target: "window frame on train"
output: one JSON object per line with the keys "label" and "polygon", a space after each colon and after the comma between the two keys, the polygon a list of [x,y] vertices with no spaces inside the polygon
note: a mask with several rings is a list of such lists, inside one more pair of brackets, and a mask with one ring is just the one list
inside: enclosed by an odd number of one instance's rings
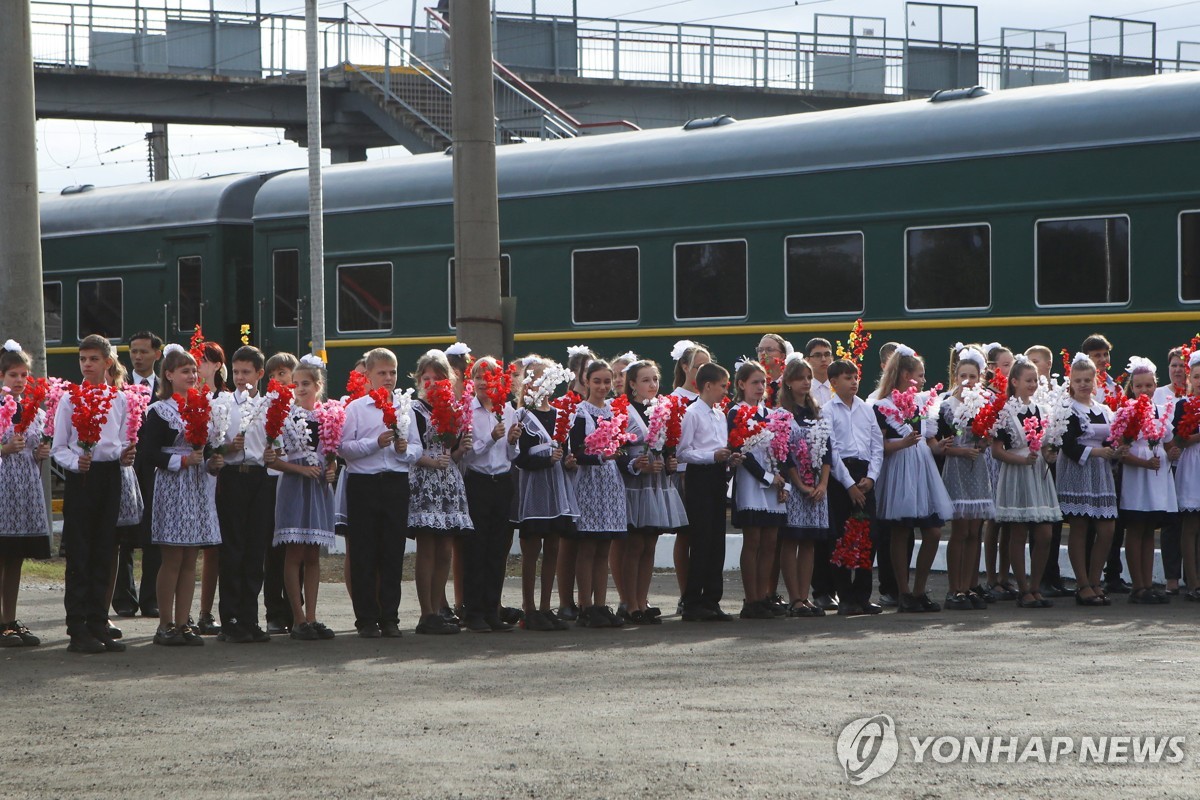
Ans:
{"label": "window frame on train", "polygon": [[84,306],[81,295],[83,284],[98,284],[108,282],[115,282],[119,285],[120,307],[120,319],[118,325],[117,335],[113,336],[111,331],[105,332],[106,336],[110,341],[119,342],[123,340],[124,316],[124,277],[106,277],[102,278],[93,278],[81,279],[76,282],[76,329],[77,341],[82,341],[88,334],[82,333],[81,312]]}
{"label": "window frame on train", "polygon": [[[450,256],[447,262],[447,318],[449,330],[457,330],[456,320],[456,303],[455,292],[456,284],[454,274],[455,256]],[[500,253],[500,266],[501,298],[511,297],[511,270],[512,266],[510,253]]]}
{"label": "window frame on train", "polygon": [[[641,263],[641,248],[637,245],[622,245],[624,246],[597,248],[579,248],[571,251],[571,305],[572,321],[573,325],[593,326],[617,323],[638,323],[641,319],[640,293]],[[634,269],[634,282],[631,288],[624,280],[611,282],[605,289],[607,295],[619,301],[632,296],[635,311],[633,316],[615,317],[600,319],[580,320],[577,312],[579,296],[577,292],[576,271],[579,265],[576,260],[576,255],[591,253],[617,253],[632,250],[635,256]],[[597,294],[592,286],[592,295]],[[600,281],[604,281],[603,274]]]}
{"label": "window frame on train", "polygon": [[[272,326],[277,329],[293,329],[298,327],[300,316],[300,248],[279,248],[271,251],[272,320]],[[279,288],[278,272],[281,266],[287,267],[280,264],[278,258],[282,254],[295,254],[295,262],[293,266],[295,271],[295,289],[294,296],[280,293]],[[279,312],[281,299],[286,309],[289,297],[293,303],[291,324],[281,324]]]}
{"label": "window frame on train", "polygon": [[[933,225],[922,225],[906,227],[903,232],[903,261],[904,307],[906,312],[917,314],[933,314],[945,312],[972,311],[985,311],[993,307],[994,301],[993,283],[994,267],[994,246],[992,223],[985,221],[968,222]],[[915,232],[934,231],[942,231],[961,228],[985,228],[987,233],[987,258],[986,262],[987,278],[987,302],[983,305],[950,305],[913,308],[910,302],[910,235]],[[937,283],[926,278],[919,283]]]}
{"label": "window frame on train", "polygon": [[[204,296],[203,265],[203,258],[199,253],[177,257],[176,285],[177,317],[176,327],[178,332],[191,334],[197,325],[202,325]],[[184,324],[184,261],[196,261],[196,275],[199,285],[196,294],[200,301],[193,308],[194,320],[189,320],[190,324]]]}
{"label": "window frame on train", "polygon": [[[337,328],[338,334],[380,333],[391,332],[394,328],[396,320],[395,305],[395,266],[393,261],[369,261],[338,264],[335,273]],[[389,285],[387,295],[389,306],[389,318],[387,327],[375,328],[362,328],[348,329],[343,327],[342,321],[343,311],[342,280],[343,270],[370,267],[380,267],[387,266]]]}
{"label": "window frame on train", "polygon": [[[1179,212],[1177,216],[1177,295],[1180,303],[1200,303],[1200,209],[1186,209]],[[1189,298],[1184,296],[1184,216],[1194,216],[1196,220],[1196,229],[1193,254],[1194,264],[1193,272],[1196,291],[1194,297]]]}
{"label": "window frame on train", "polygon": [[[65,326],[63,315],[63,281],[59,280],[42,281],[45,342],[50,343],[58,343],[63,341],[64,330]],[[46,292],[52,287],[56,287],[58,296],[57,306],[58,310],[58,337],[51,336],[51,327],[49,321],[49,305],[46,301]]]}
{"label": "window frame on train", "polygon": [[[784,286],[783,310],[785,316],[790,318],[827,317],[851,315],[861,315],[865,310],[865,232],[861,230],[847,230],[802,234],[785,235],[783,244]],[[792,281],[792,264],[790,246],[791,240],[827,237],[850,237],[857,236],[859,241],[859,263],[858,278],[859,290],[857,307],[842,310],[822,311],[791,311]],[[833,292],[812,293],[814,297],[822,298],[839,296]]]}
{"label": "window frame on train", "polygon": [[[675,322],[690,322],[710,320],[747,320],[750,314],[749,291],[750,280],[749,259],[749,241],[744,236],[713,240],[697,240],[674,243],[672,248],[673,316]],[[742,297],[744,309],[742,314],[710,316],[681,316],[679,305],[679,254],[680,248],[708,245],[739,244],[743,246],[743,269],[745,277],[742,288]]]}
{"label": "window frame on train", "polygon": [[[1040,308],[1060,308],[1129,307],[1132,301],[1132,243],[1133,235],[1131,218],[1126,212],[1112,214],[1094,214],[1064,217],[1037,218],[1034,222],[1033,240],[1034,258],[1033,291],[1035,307]],[[1100,302],[1043,303],[1040,296],[1041,258],[1039,237],[1043,223],[1065,222],[1109,219],[1124,220],[1126,225],[1126,268],[1125,299],[1120,301]],[[1073,293],[1078,295],[1078,287],[1082,282],[1075,278],[1071,283]]]}

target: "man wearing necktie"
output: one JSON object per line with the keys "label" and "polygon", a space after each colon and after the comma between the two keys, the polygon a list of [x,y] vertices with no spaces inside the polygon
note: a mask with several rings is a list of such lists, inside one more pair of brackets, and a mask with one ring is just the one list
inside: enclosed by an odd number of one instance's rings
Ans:
{"label": "man wearing necktie", "polygon": [[[161,557],[158,547],[149,543],[149,520],[144,518],[141,524],[118,529],[119,548],[112,605],[114,612],[123,617],[133,617],[140,611],[143,617],[158,617],[159,612],[156,591],[156,583]],[[153,402],[159,389],[160,379],[156,371],[156,364],[160,360],[163,343],[159,336],[149,331],[141,331],[130,337],[129,352],[131,366],[130,381],[136,385],[147,385]],[[143,498],[153,493],[154,468],[138,459],[134,466]],[[133,570],[133,550],[142,549],[142,573],[140,589],[135,585]]]}

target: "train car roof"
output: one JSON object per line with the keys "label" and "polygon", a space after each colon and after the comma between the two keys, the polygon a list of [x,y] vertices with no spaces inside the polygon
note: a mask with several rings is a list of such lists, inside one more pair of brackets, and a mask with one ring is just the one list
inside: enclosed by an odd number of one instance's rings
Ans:
{"label": "train car roof", "polygon": [[[906,164],[1200,138],[1200,72],[1015,89],[936,102],[920,100],[756,119],[688,131],[674,128],[499,147],[496,154],[500,197],[514,197]],[[330,167],[324,173],[324,209],[327,214],[452,202],[452,158],[440,153]],[[298,217],[307,213],[307,176],[295,170],[269,180],[255,199],[255,220]]]}
{"label": "train car roof", "polygon": [[254,197],[265,180],[275,173],[232,174],[111,187],[78,189],[62,194],[43,194],[39,197],[42,238],[56,238],[76,235],[224,223],[251,224]]}

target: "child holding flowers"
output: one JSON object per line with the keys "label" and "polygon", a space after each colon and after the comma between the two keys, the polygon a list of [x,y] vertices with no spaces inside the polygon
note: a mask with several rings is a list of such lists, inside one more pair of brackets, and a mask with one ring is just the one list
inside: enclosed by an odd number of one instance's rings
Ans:
{"label": "child holding flowers", "polygon": [[574,534],[567,534],[576,541],[575,575],[578,585],[578,603],[580,610],[576,623],[583,627],[620,627],[625,623],[606,603],[611,541],[626,537],[628,524],[625,490],[620,471],[629,471],[629,458],[620,452],[627,442],[628,397],[621,395],[609,409],[605,402],[612,388],[613,372],[608,362],[594,358],[586,367],[583,382],[586,395],[579,404],[570,435],[570,446],[578,467],[576,489],[579,517]]}
{"label": "child holding flowers", "polygon": [[[900,593],[899,612],[937,612],[942,608],[926,594],[927,578],[937,552],[943,525],[953,518],[953,506],[924,435],[926,423],[936,415],[936,394],[942,387],[938,384],[931,392],[920,394],[925,382],[925,361],[911,348],[900,343],[889,360],[875,392],[875,414],[884,438],[884,461],[876,490],[878,517],[890,527],[891,563]],[[907,557],[907,537],[912,528],[920,528],[922,536],[911,593],[909,589],[909,561]]]}
{"label": "child holding flowers", "polygon": [[[1053,524],[1062,518],[1053,478],[1046,462],[1056,456],[1041,449],[1043,417],[1033,398],[1038,388],[1038,371],[1024,355],[1017,355],[1008,374],[1008,399],[997,420],[991,450],[1000,467],[995,500],[997,523],[1009,525],[1009,559],[1019,588],[1018,605],[1025,608],[1046,608],[1053,604],[1040,593]],[[1032,531],[1033,537],[1030,574],[1026,573],[1025,544]]]}
{"label": "child holding flowers", "polygon": [[1152,573],[1154,554],[1154,531],[1166,524],[1178,510],[1176,489],[1164,446],[1172,437],[1169,426],[1151,400],[1157,387],[1156,366],[1149,359],[1133,356],[1125,369],[1129,376],[1125,389],[1127,398],[1113,418],[1112,437],[1128,445],[1130,450],[1122,457],[1123,467],[1118,511],[1125,524],[1125,552],[1132,585],[1129,603],[1166,603],[1170,600],[1165,593],[1152,590]]}
{"label": "child holding flowers", "polygon": [[832,461],[828,422],[821,417],[821,410],[811,393],[813,370],[804,358],[797,355],[788,360],[781,377],[779,407],[790,416],[790,455],[788,473],[792,488],[787,497],[787,520],[779,532],[781,573],[790,599],[789,615],[796,617],[824,616],[825,612],[809,600],[816,541],[832,541],[836,536],[830,524],[828,490]]}
{"label": "child holding flowers", "polygon": [[[283,425],[279,449],[269,448],[265,453],[266,462],[281,473],[277,486],[273,547],[284,547],[284,584],[292,609],[291,638],[305,641],[333,639],[335,633],[316,619],[316,608],[320,578],[320,549],[334,544],[334,500],[331,486],[336,476],[336,446],[340,444],[341,428],[332,433],[336,441],[331,452],[318,453],[317,447],[332,434],[321,430],[320,421],[322,417],[319,401],[324,363],[314,355],[305,355],[293,373],[294,403]],[[334,411],[333,425],[339,424]]]}
{"label": "child holding flowers", "polygon": [[439,614],[451,564],[451,538],[473,530],[464,483],[457,464],[464,452],[472,448],[473,433],[463,424],[463,412],[451,378],[452,370],[442,350],[430,350],[418,360],[413,377],[418,389],[418,400],[413,404],[414,418],[425,450],[410,473],[409,536],[416,539],[415,579],[422,617],[415,630],[420,634],[455,634],[459,632],[458,623]]}
{"label": "child holding flowers", "polygon": [[50,542],[40,465],[49,456],[50,448],[42,437],[47,414],[41,407],[48,390],[46,381],[30,376],[32,366],[30,358],[15,341],[8,340],[0,354],[0,378],[6,395],[16,407],[10,428],[0,434],[0,536],[0,647],[34,646],[41,641],[17,619],[17,606],[23,562],[27,558],[45,559],[51,557]]}
{"label": "child holding flowers", "polygon": [[772,435],[767,426],[767,410],[763,404],[767,383],[767,371],[758,361],[744,361],[736,369],[734,402],[727,414],[730,431],[729,446],[745,457],[734,472],[732,524],[744,532],[740,564],[745,597],[739,616],[743,619],[771,619],[775,617],[770,604],[774,594],[773,566],[776,556],[778,529],[787,522],[787,506],[784,500],[787,484],[784,465],[771,456]]}
{"label": "child holding flowers", "polygon": [[163,373],[159,398],[148,410],[137,444],[138,453],[156,468],[153,497],[146,510],[151,520],[151,543],[161,546],[162,560],[157,583],[157,594],[160,604],[160,623],[153,643],[166,646],[203,645],[199,633],[188,624],[195,588],[198,549],[221,544],[215,501],[216,474],[224,464],[222,456],[208,448],[211,410],[207,392],[197,390],[198,379],[197,364],[189,352],[172,343],[164,349]]}
{"label": "child holding flowers", "polygon": [[944,608],[955,610],[986,608],[986,599],[971,589],[977,584],[983,522],[994,516],[993,489],[987,462],[982,456],[986,446],[986,438],[976,435],[972,426],[991,398],[991,393],[981,387],[987,359],[979,349],[958,343],[951,352],[951,373],[953,388],[943,403],[937,422],[937,439],[929,441],[931,448],[938,447],[945,456],[942,478],[954,507],[950,538],[947,548],[947,567],[949,582]]}
{"label": "child holding flowers", "polygon": [[1172,422],[1176,446],[1182,449],[1175,472],[1176,491],[1181,523],[1181,546],[1184,575],[1189,592],[1184,596],[1193,601],[1200,600],[1200,571],[1197,567],[1197,535],[1200,531],[1200,351],[1188,354],[1186,382],[1187,394],[1175,401]]}

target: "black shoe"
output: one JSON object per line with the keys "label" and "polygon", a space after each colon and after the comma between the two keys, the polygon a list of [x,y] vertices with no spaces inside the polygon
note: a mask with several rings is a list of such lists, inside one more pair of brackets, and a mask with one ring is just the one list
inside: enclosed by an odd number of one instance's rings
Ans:
{"label": "black shoe", "polygon": [[67,648],[68,652],[87,654],[95,654],[102,653],[106,651],[105,645],[89,632],[82,632],[70,635],[70,643]]}
{"label": "black shoe", "polygon": [[884,607],[898,607],[899,602],[896,596],[891,594],[886,594],[880,593],[879,604]]}
{"label": "black shoe", "polygon": [[309,622],[303,622],[293,626],[289,637],[294,640],[309,641],[316,641],[320,638],[317,632]]}
{"label": "black shoe", "polygon": [[920,606],[920,610],[927,613],[938,612],[942,611],[942,606],[936,602],[931,600],[926,592],[920,596],[916,597],[916,601]]}
{"label": "black shoe", "polygon": [[699,607],[689,608],[685,607],[681,613],[681,617],[684,622],[707,621],[715,614],[711,609],[704,607]]}
{"label": "black shoe", "polygon": [[640,620],[641,612],[630,612],[624,604],[621,604],[618,608],[616,614],[626,624],[638,625],[643,624]]}
{"label": "black shoe", "polygon": [[712,609],[712,615],[705,621],[716,622],[729,622],[733,621],[734,617],[726,613],[718,605]]}
{"label": "black shoe", "polygon": [[944,602],[944,607],[948,610],[970,610],[974,608],[972,602],[967,594],[955,594],[947,593]]}
{"label": "black shoe", "polygon": [[160,614],[159,609],[157,605],[149,605],[141,607],[140,613],[143,618],[159,618]]}
{"label": "black shoe", "polygon": [[1104,590],[1106,593],[1119,594],[1128,594],[1132,591],[1132,586],[1121,578],[1116,578],[1118,579],[1105,581]]}
{"label": "black shoe", "polygon": [[97,638],[107,638],[115,640],[123,638],[123,631],[110,623],[112,622],[106,622],[104,637],[97,636]]}
{"label": "black shoe", "polygon": [[983,600],[985,607],[987,603],[992,602],[991,594],[988,589],[981,585],[977,585],[970,589],[970,595],[974,598],[978,598]]}
{"label": "black shoe", "polygon": [[184,642],[178,628],[174,626],[164,628],[160,626],[157,630],[153,638],[153,644],[167,646],[183,646]]}
{"label": "black shoe", "polygon": [[265,643],[270,642],[271,638],[270,634],[265,631],[256,623],[246,626],[246,629],[250,635],[253,643]]}
{"label": "black shoe", "polygon": [[466,630],[475,633],[490,633],[493,629],[483,617],[476,615],[467,615],[464,621],[464,626]]}
{"label": "black shoe", "polygon": [[132,607],[122,607],[118,608],[114,606],[114,612],[118,617],[128,618],[135,617],[138,612],[136,608]]}
{"label": "black shoe", "polygon": [[1044,583],[1040,588],[1040,592],[1044,597],[1055,598],[1071,597],[1073,593],[1066,589],[1066,587],[1060,583]]}
{"label": "black shoe", "polygon": [[387,622],[381,623],[379,627],[381,636],[384,638],[401,638],[402,634],[397,622]]}
{"label": "black shoe", "polygon": [[[319,639],[324,640],[329,640],[335,638],[336,636],[335,632],[319,621],[315,621],[309,624],[317,633]],[[267,639],[269,642],[269,635]]]}
{"label": "black shoe", "polygon": [[813,605],[803,602],[799,602],[789,608],[789,616],[808,618],[825,616],[825,611]]}
{"label": "black shoe", "polygon": [[577,620],[581,613],[580,608],[573,603],[569,605],[560,607],[557,612],[557,618],[565,622],[571,622]]}
{"label": "black shoe", "polygon": [[569,630],[570,627],[568,622],[556,615],[553,610],[542,612],[543,616],[550,622],[554,631],[564,631]]}
{"label": "black shoe", "polygon": [[868,601],[868,602],[862,604],[861,608],[866,615],[872,615],[881,614],[883,610],[882,606]]}
{"label": "black shoe", "polygon": [[898,613],[919,613],[923,611],[921,604],[915,596],[908,594],[901,594],[898,600]]}
{"label": "black shoe", "polygon": [[837,615],[842,616],[859,616],[867,614],[860,605],[846,602],[840,603],[837,611]]}
{"label": "black shoe", "polygon": [[968,593],[968,598],[974,610],[983,610],[987,608],[988,602],[986,595],[980,593],[973,589]]}
{"label": "black shoe", "polygon": [[111,624],[106,621],[105,626],[89,626],[89,632],[104,648],[106,652],[125,652],[126,646],[117,640],[118,637],[111,635],[111,630],[116,630]]}
{"label": "black shoe", "polygon": [[549,632],[557,629],[553,621],[551,621],[547,615],[539,610],[534,610],[526,614],[524,614],[520,623],[520,627],[529,631]]}
{"label": "black shoe", "polygon": [[462,625],[461,617],[452,608],[443,608],[438,612],[442,619],[458,627]]}
{"label": "black shoe", "polygon": [[290,633],[290,626],[278,620],[268,620],[267,623],[266,632],[270,635],[284,635]]}
{"label": "black shoe", "polygon": [[775,616],[769,607],[762,601],[756,601],[746,600],[739,614],[739,618],[744,619],[774,619]]}
{"label": "black shoe", "polygon": [[833,596],[827,595],[822,595],[814,598],[814,605],[826,611],[834,611],[838,610],[839,605],[837,600]]}
{"label": "black shoe", "polygon": [[656,607],[648,607],[644,612],[649,616],[658,619],[662,617],[662,612],[660,608]]}
{"label": "black shoe", "polygon": [[608,627],[607,620],[601,618],[601,615],[596,614],[596,607],[587,607],[579,611],[574,620],[576,626],[586,628]]}
{"label": "black shoe", "polygon": [[215,636],[221,632],[220,626],[216,624],[214,616],[210,613],[200,615],[199,622],[195,629],[196,634],[203,636]]}
{"label": "black shoe", "polygon": [[607,622],[609,627],[618,628],[624,627],[626,621],[616,614],[612,608],[608,606],[598,606],[601,615]]}
{"label": "black shoe", "polygon": [[381,630],[378,624],[373,623],[356,629],[359,637],[369,639],[381,637]]}
{"label": "black shoe", "polygon": [[180,635],[184,645],[195,647],[204,645],[204,640],[196,629],[190,626],[183,626],[180,631]]}
{"label": "black shoe", "polygon": [[249,630],[237,624],[222,625],[222,633],[216,638],[221,641],[233,644],[241,644],[252,643],[254,639]]}
{"label": "black shoe", "polygon": [[502,620],[498,614],[493,614],[484,617],[485,622],[487,623],[493,632],[511,632],[514,628],[514,626]]}
{"label": "black shoe", "polygon": [[40,638],[34,634],[19,620],[15,620],[7,624],[7,630],[9,634],[17,637],[21,642],[22,646],[37,646],[41,644]]}
{"label": "black shoe", "polygon": [[523,609],[510,607],[501,607],[498,614],[500,620],[512,626],[516,626],[520,624],[524,617],[524,613]]}

